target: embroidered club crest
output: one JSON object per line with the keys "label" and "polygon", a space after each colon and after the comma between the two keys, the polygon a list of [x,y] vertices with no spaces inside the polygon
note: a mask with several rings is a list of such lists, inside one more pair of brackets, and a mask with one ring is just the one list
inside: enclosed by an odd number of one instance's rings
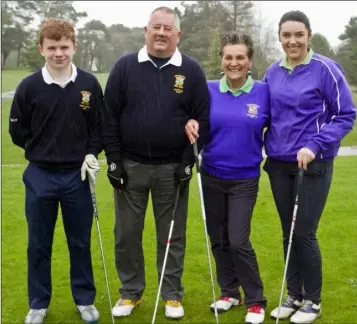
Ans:
{"label": "embroidered club crest", "polygon": [[87,91],[81,91],[82,98],[80,99],[82,100],[80,106],[83,110],[86,110],[90,108],[90,99],[91,93]]}
{"label": "embroidered club crest", "polygon": [[175,79],[174,87],[174,91],[177,93],[181,93],[183,92],[183,88],[184,84],[185,76],[181,75],[174,75]]}
{"label": "embroidered club crest", "polygon": [[255,104],[247,104],[248,110],[247,114],[246,115],[252,118],[257,118],[258,116],[258,111],[259,105]]}

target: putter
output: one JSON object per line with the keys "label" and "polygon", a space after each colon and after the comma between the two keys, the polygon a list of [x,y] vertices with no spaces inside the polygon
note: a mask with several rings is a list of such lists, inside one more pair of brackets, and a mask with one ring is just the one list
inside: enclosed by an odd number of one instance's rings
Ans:
{"label": "putter", "polygon": [[158,305],[159,300],[164,276],[164,271],[165,271],[168,254],[171,241],[172,232],[173,230],[175,217],[176,211],[177,208],[180,195],[180,186],[178,186],[175,200],[174,204],[174,208],[172,214],[172,218],[170,226],[168,238],[166,248],[165,255],[164,259],[161,273],[159,286],[156,301],[152,320],[152,324],[156,323],[155,322]]}
{"label": "putter", "polygon": [[282,284],[281,288],[280,297],[276,322],[276,324],[280,323],[279,322],[279,320],[283,295],[284,290],[285,280],[287,272],[290,255],[292,243],[293,233],[295,226],[296,219],[297,215],[298,205],[299,199],[299,195],[302,183],[303,182],[304,170],[303,168],[299,168],[297,186],[297,190],[294,207],[292,220],[290,233],[288,247],[286,259],[284,272]]}
{"label": "putter", "polygon": [[101,234],[99,222],[99,218],[97,208],[96,198],[94,186],[93,182],[89,179],[89,183],[92,200],[94,214],[96,221],[96,225],[98,234],[100,249],[101,253],[105,279],[110,309],[111,319],[112,317],[112,323],[115,324],[114,318],[112,312],[112,307],[110,291],[109,287],[108,278],[105,261],[103,248]]}
{"label": "putter", "polygon": [[212,293],[214,306],[214,310],[216,321],[217,324],[219,323],[218,313],[217,309],[215,292],[213,274],[211,262],[210,251],[208,235],[206,221],[206,217],[204,201],[203,194],[202,183],[200,171],[199,155],[198,151],[197,142],[193,142],[193,148],[195,157],[195,161],[197,174],[197,179],[198,185],[201,204],[202,217],[203,219],[205,234],[206,246],[208,259],[209,269],[211,281],[212,289]]}

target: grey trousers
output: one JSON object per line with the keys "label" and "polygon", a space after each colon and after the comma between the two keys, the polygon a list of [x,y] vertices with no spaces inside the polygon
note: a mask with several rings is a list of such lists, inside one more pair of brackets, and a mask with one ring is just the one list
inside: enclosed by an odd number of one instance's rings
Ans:
{"label": "grey trousers", "polygon": [[[177,188],[177,184],[174,173],[177,163],[161,165],[147,165],[125,159],[124,166],[128,174],[128,184],[125,190],[119,192],[115,190],[115,212],[116,216],[115,229],[115,259],[118,275],[122,285],[119,290],[122,299],[140,300],[146,286],[144,258],[142,244],[142,237],[144,226],[144,222],[150,191],[151,193],[156,228],[157,250],[157,259],[156,263],[159,283],[167,242]],[[186,241],[186,228],[189,190],[188,186],[182,193],[177,207],[171,241],[161,293],[162,300],[174,300],[181,301],[183,297],[183,289],[181,280],[183,272]]]}

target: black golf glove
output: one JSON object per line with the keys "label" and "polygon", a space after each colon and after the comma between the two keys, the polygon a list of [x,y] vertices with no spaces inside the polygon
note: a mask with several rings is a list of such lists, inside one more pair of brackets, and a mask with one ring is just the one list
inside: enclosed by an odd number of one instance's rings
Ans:
{"label": "black golf glove", "polygon": [[185,163],[180,163],[177,167],[175,171],[175,176],[180,186],[180,190],[182,194],[183,190],[184,189],[188,186],[189,182],[192,177],[192,171],[193,165]]}
{"label": "black golf glove", "polygon": [[114,161],[109,164],[108,167],[107,175],[110,182],[113,187],[113,188],[123,190],[121,189],[125,189],[126,185],[127,185],[128,179],[127,173],[122,162],[120,161]]}

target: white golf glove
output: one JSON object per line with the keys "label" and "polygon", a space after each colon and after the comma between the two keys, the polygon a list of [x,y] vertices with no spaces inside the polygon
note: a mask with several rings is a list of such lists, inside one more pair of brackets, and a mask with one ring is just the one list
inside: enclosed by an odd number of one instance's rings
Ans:
{"label": "white golf glove", "polygon": [[94,155],[93,154],[89,154],[85,156],[85,159],[82,165],[81,172],[81,178],[83,182],[86,178],[86,174],[88,173],[89,178],[92,183],[95,184],[96,182],[96,177],[100,170],[100,166],[98,161]]}

